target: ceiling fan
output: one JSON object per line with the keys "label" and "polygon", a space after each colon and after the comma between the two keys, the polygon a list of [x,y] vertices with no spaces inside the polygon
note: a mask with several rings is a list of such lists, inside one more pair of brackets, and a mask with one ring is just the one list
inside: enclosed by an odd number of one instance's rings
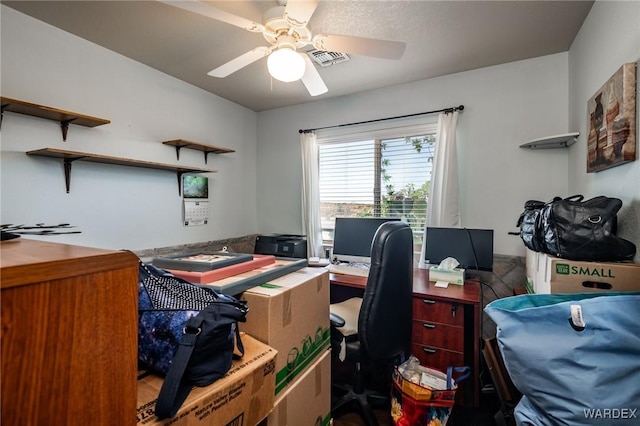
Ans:
{"label": "ceiling fan", "polygon": [[227,23],[244,29],[251,32],[261,33],[270,46],[259,46],[210,71],[207,75],[223,78],[264,57],[268,57],[268,68],[272,77],[282,81],[289,82],[301,79],[311,96],[320,95],[329,91],[307,54],[296,51],[309,45],[321,51],[342,53],[388,59],[399,59],[403,54],[407,44],[400,42],[342,35],[312,34],[307,25],[317,6],[319,0],[287,0],[286,6],[282,5],[270,9],[263,15],[263,23],[257,23],[217,8],[207,3],[196,0],[157,0],[163,3]]}

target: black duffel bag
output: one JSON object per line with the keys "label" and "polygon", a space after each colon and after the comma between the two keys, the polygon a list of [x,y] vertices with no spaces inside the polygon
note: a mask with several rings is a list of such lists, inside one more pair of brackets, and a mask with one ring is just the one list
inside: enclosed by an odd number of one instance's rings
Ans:
{"label": "black duffel bag", "polygon": [[538,232],[541,209],[545,206],[545,202],[534,200],[529,200],[525,202],[524,209],[518,220],[517,225],[520,229],[519,234],[526,247],[537,252],[545,252],[544,242],[541,232]]}
{"label": "black duffel bag", "polygon": [[615,198],[600,196],[584,201],[582,196],[573,196],[564,199],[557,197],[542,207],[536,220],[536,231],[544,244],[543,252],[559,257],[572,260],[593,261],[620,261],[633,259],[637,248],[633,243],[616,235],[617,225],[617,213],[622,206],[622,200]]}
{"label": "black duffel bag", "polygon": [[546,203],[534,200],[527,201],[517,224],[520,228],[520,236],[525,245],[532,250],[571,260],[596,261],[617,261],[633,259],[637,249],[634,244],[616,235],[618,222],[617,215],[623,203],[619,198],[600,196],[584,201],[583,195],[574,195],[566,198],[557,197]]}

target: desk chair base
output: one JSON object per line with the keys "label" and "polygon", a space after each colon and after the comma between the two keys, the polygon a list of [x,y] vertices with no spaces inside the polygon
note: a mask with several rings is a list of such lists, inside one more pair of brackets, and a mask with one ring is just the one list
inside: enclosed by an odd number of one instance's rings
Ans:
{"label": "desk chair base", "polygon": [[356,403],[359,412],[365,421],[367,426],[379,426],[374,413],[372,405],[389,408],[390,400],[389,395],[384,395],[377,391],[365,388],[365,375],[358,362],[356,366],[355,376],[353,385],[343,384],[333,384],[331,389],[339,390],[342,395],[336,401],[332,403],[331,409],[332,415],[336,416],[342,407],[352,403]]}

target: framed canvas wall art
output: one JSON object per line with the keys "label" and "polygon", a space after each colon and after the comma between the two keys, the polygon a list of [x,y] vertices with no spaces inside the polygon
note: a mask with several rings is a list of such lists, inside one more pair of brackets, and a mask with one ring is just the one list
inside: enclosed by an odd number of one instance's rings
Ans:
{"label": "framed canvas wall art", "polygon": [[590,98],[587,105],[589,126],[587,144],[587,173],[596,172],[636,160],[637,141],[636,104],[637,63],[626,63]]}

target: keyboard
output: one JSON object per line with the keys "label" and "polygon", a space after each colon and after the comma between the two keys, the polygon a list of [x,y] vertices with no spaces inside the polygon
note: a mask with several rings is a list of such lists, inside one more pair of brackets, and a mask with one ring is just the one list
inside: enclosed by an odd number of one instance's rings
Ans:
{"label": "keyboard", "polygon": [[368,277],[369,269],[370,265],[366,264],[359,263],[357,264],[329,264],[329,271],[333,273],[349,275],[364,277]]}

